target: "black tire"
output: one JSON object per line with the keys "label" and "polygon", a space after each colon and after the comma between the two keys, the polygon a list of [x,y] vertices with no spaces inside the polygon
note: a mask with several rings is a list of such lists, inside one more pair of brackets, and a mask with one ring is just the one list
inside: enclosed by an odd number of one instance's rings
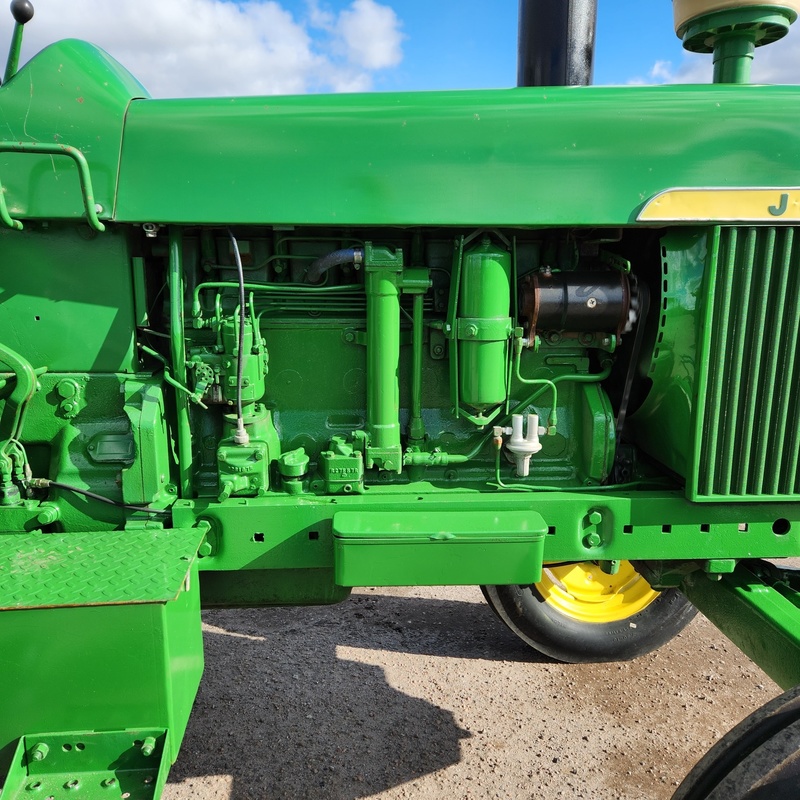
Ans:
{"label": "black tire", "polygon": [[556,660],[568,663],[591,663],[630,660],[659,648],[683,630],[697,612],[685,596],[676,590],[668,590],[656,594],[645,584],[654,597],[643,609],[629,615],[619,612],[621,618],[606,622],[588,622],[571,615],[543,595],[540,584],[518,586],[482,586],[482,591],[491,608],[514,633],[536,650]]}
{"label": "black tire", "polygon": [[710,749],[686,777],[673,796],[673,800],[796,800],[800,794],[800,686],[796,686],[763,706],[735,727]]}

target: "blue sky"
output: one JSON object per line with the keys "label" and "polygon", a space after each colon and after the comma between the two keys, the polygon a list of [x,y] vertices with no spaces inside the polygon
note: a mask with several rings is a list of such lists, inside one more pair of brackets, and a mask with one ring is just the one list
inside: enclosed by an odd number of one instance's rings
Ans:
{"label": "blue sky", "polygon": [[[486,88],[513,85],[516,79],[516,56],[518,3],[514,0],[396,0],[385,0],[395,11],[402,24],[404,57],[400,65],[377,79],[376,88],[391,89]],[[648,76],[656,61],[670,61],[677,65],[682,59],[682,45],[674,33],[671,0],[599,0],[598,9],[595,83],[624,84],[631,80]],[[301,17],[307,5],[304,0],[287,0],[282,4]],[[326,5],[337,11],[350,4],[344,0],[329,0]]]}
{"label": "blue sky", "polygon": [[[382,91],[510,87],[516,83],[517,0],[177,0],[36,0],[36,15],[26,28],[23,61],[57,38],[77,37],[98,44],[135,74],[155,97],[259,95],[317,92]],[[673,31],[672,0],[599,0],[595,76],[596,84],[709,82],[712,72],[711,57],[686,55]],[[800,22],[784,41],[758,51],[754,69],[755,82],[800,83]],[[10,17],[0,14],[0,52],[6,51],[12,27]]]}

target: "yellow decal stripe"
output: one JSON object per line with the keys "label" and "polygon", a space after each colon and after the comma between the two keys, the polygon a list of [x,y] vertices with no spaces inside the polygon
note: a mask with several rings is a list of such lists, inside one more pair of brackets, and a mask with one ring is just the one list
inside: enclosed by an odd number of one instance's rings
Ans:
{"label": "yellow decal stripe", "polygon": [[800,221],[800,188],[771,188],[767,189],[671,189],[657,195],[647,202],[638,217],[638,221],[742,221],[783,223]]}

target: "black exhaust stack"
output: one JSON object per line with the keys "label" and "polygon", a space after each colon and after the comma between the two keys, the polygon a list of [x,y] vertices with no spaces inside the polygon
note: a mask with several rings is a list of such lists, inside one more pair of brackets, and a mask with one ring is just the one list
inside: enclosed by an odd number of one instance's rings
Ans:
{"label": "black exhaust stack", "polygon": [[592,82],[596,16],[596,0],[520,0],[519,7],[518,68],[517,86],[543,86],[588,85]]}

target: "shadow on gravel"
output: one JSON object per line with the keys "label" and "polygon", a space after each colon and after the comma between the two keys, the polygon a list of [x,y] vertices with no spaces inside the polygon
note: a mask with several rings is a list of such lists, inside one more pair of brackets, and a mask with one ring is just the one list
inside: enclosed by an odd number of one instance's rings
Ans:
{"label": "shadow on gravel", "polygon": [[457,724],[452,713],[390,687],[382,668],[337,657],[336,646],[413,654],[488,659],[531,660],[531,651],[513,638],[484,604],[361,594],[338,606],[317,608],[282,608],[205,611],[206,670],[179,758],[170,775],[170,783],[209,775],[232,775],[231,800],[318,798],[349,800],[369,796],[455,764],[460,760],[460,740],[471,735]]}
{"label": "shadow on gravel", "polygon": [[[341,644],[368,649],[388,650],[394,652],[496,661],[554,663],[550,659],[527,646],[500,621],[485,602],[469,602],[380,595],[376,593],[353,595],[341,608],[347,608],[346,617],[341,622]],[[393,631],[397,636],[383,637],[379,635],[381,628]]]}

